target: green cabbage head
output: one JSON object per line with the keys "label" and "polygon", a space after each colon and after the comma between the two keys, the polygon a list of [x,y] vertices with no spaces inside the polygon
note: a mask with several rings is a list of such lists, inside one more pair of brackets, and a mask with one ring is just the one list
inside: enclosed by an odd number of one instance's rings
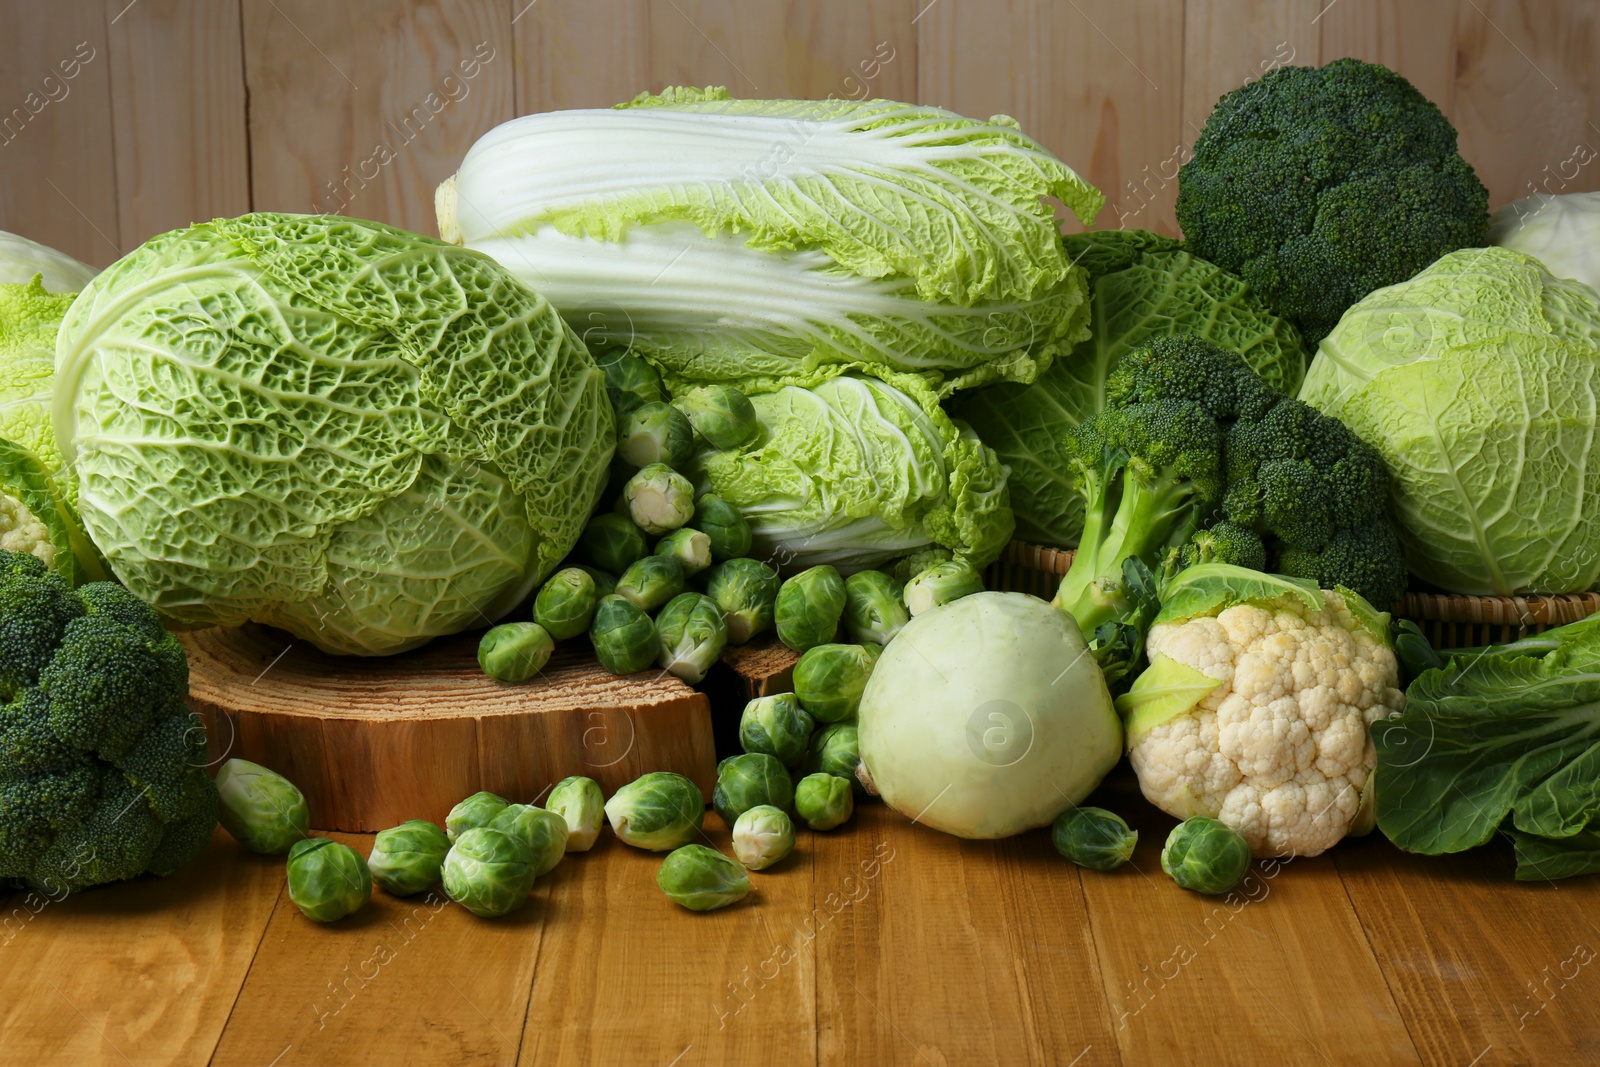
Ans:
{"label": "green cabbage head", "polygon": [[1349,309],[1319,348],[1300,398],[1340,420],[1381,452],[1390,469],[1393,510],[1412,572],[1445,590],[1471,594],[1563,593],[1589,590],[1600,581],[1600,299],[1586,284],[1554,278],[1535,259],[1504,248],[1451,252],[1406,282],[1376,291]]}
{"label": "green cabbage head", "polygon": [[335,653],[382,655],[501,617],[529,594],[571,548],[603,486],[615,431],[600,372],[576,337],[545,302],[484,255],[375,223],[336,217],[256,214],[193,226],[156,237],[97,276],[72,307],[58,337],[54,423],[63,454],[77,476],[82,520],[120,580],[180,625],[268,623]]}

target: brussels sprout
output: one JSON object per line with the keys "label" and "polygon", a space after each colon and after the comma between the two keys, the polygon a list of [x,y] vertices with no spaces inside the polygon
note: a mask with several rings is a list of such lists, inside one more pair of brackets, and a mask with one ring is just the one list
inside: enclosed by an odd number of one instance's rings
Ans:
{"label": "brussels sprout", "polygon": [[809,739],[815,724],[811,715],[802,706],[795,693],[783,693],[755,699],[748,702],[741,716],[739,734],[741,745],[746,753],[763,753],[773,756],[786,766],[796,766],[805,755]]}
{"label": "brussels sprout", "polygon": [[858,726],[852,722],[832,724],[819,730],[812,736],[803,767],[806,774],[828,773],[851,781],[853,787],[859,794],[865,791],[857,776],[857,769],[860,764]]}
{"label": "brussels sprout", "polygon": [[550,636],[557,640],[566,640],[581,634],[589,628],[599,597],[593,577],[584,570],[576,567],[568,567],[556,572],[539,591],[535,600],[533,611],[534,622],[543,627]]}
{"label": "brussels sprout", "polygon": [[918,574],[936,565],[953,560],[953,553],[948,549],[940,547],[931,547],[923,549],[897,560],[892,566],[889,573],[894,582],[903,589],[904,585]]}
{"label": "brussels sprout", "polygon": [[479,643],[478,660],[484,673],[498,681],[506,683],[522,683],[533,677],[545,666],[554,650],[554,642],[550,634],[539,624],[531,622],[517,622],[497,625],[486,631]]}
{"label": "brussels sprout", "polygon": [[449,813],[446,820],[447,837],[453,842],[466,830],[477,827],[487,827],[507,807],[509,802],[490,792],[484,791],[475,794],[456,804]]}
{"label": "brussels sprout", "polygon": [[913,617],[931,609],[971,594],[985,591],[981,576],[968,565],[953,560],[932,566],[912,578],[905,586],[903,595],[906,606]]}
{"label": "brussels sprout", "polygon": [[794,690],[802,706],[819,722],[838,722],[855,717],[868,680],[882,650],[878,645],[822,644],[811,648],[802,654],[793,671]]}
{"label": "brussels sprout", "polygon": [[748,874],[744,867],[715,850],[699,844],[689,844],[671,853],[663,863],[657,875],[657,884],[669,898],[687,909],[702,912],[716,910],[736,902],[748,894],[751,887]]}
{"label": "brussels sprout", "polygon": [[832,641],[838,629],[846,599],[843,580],[833,566],[819,565],[804,571],[782,582],[775,604],[775,623],[780,640],[793,651],[804,652],[816,646]]}
{"label": "brussels sprout", "polygon": [[490,823],[490,828],[519,837],[529,845],[531,857],[530,861],[535,877],[542,876],[555,868],[565,855],[567,842],[567,826],[563,817],[544,808],[533,805],[510,804]]}
{"label": "brussels sprout", "polygon": [[795,787],[794,803],[797,814],[812,830],[823,831],[830,830],[848,821],[853,813],[854,803],[851,781],[826,773],[815,773],[805,776]]}
{"label": "brussels sprout", "polygon": [[659,651],[658,663],[666,671],[691,684],[699,683],[721,655],[727,643],[727,631],[722,611],[710,598],[698,593],[687,592],[674,597],[662,610],[656,620]]}
{"label": "brussels sprout", "polygon": [[1249,845],[1240,834],[1217,819],[1197,815],[1180,823],[1169,834],[1161,854],[1161,867],[1180,887],[1204,894],[1219,895],[1230,891],[1247,873],[1251,859]]}
{"label": "brussels sprout", "polygon": [[596,602],[611,594],[615,591],[617,580],[615,576],[609,572],[590,566],[580,564],[576,566],[590,576],[594,584]]}
{"label": "brussels sprout", "polygon": [[885,572],[865,569],[845,579],[846,603],[844,613],[845,628],[852,641],[861,644],[886,645],[909,621],[909,615],[902,601],[902,588]]}
{"label": "brussels sprout", "polygon": [[284,854],[298,841],[306,839],[309,825],[309,812],[304,796],[288,779],[258,764],[235,758],[223,764],[215,778],[219,802],[218,819],[226,830],[248,850],[263,854]]}
{"label": "brussels sprout", "polygon": [[551,792],[546,807],[561,816],[567,827],[566,851],[571,852],[585,852],[593,847],[604,819],[604,796],[598,784],[590,778],[571,775],[558,783]]}
{"label": "brussels sprout", "polygon": [[624,495],[631,519],[649,535],[659,536],[684,526],[694,514],[694,492],[692,484],[683,476],[664,464],[650,464],[634,475],[625,486]]}
{"label": "brussels sprout", "polygon": [[1051,832],[1052,843],[1062,856],[1083,867],[1101,871],[1115,870],[1130,859],[1139,837],[1119,815],[1099,807],[1072,807],[1056,819]]}
{"label": "brussels sprout", "polygon": [[622,459],[636,467],[643,468],[657,463],[676,468],[683,466],[693,454],[694,446],[693,430],[687,418],[676,408],[665,402],[649,402],[639,406],[622,418],[617,453]]}
{"label": "brussels sprout", "polygon": [[753,532],[743,514],[719,496],[707,493],[699,498],[691,525],[706,533],[711,540],[713,559],[718,562],[747,556],[752,546]]}
{"label": "brussels sprout", "polygon": [[773,626],[776,600],[781,584],[778,573],[765,563],[745,557],[726,560],[711,570],[706,587],[706,594],[724,611],[730,644],[741,645]]}
{"label": "brussels sprout", "polygon": [[678,561],[687,577],[695,575],[711,566],[711,542],[709,536],[702,532],[689,527],[682,527],[664,536],[657,544],[654,551],[656,555],[668,556]]}
{"label": "brussels sprout", "polygon": [[440,882],[443,861],[450,848],[450,840],[445,831],[435,824],[424,820],[410,820],[396,827],[385,830],[376,835],[367,863],[373,881],[386,892],[395,897],[411,896]]}
{"label": "brussels sprout", "polygon": [[754,407],[745,394],[727,385],[716,384],[696,388],[675,399],[674,404],[684,413],[694,430],[714,448],[721,450],[737,448],[752,439],[759,427]]}
{"label": "brussels sprout", "polygon": [[653,611],[684,591],[685,582],[684,571],[674,557],[649,555],[637,561],[620,576],[615,593],[645,611]]}
{"label": "brussels sprout", "polygon": [[734,822],[732,832],[733,849],[736,857],[748,870],[764,870],[779,862],[791,853],[795,842],[795,828],[788,814],[776,807],[769,805],[758,805],[742,813]]}
{"label": "brussels sprout", "polygon": [[726,758],[719,762],[712,804],[725,823],[732,827],[738,816],[753,807],[766,804],[786,811],[793,808],[794,786],[786,768],[777,758],[764,753],[747,753]]}
{"label": "brussels sprout", "polygon": [[605,812],[616,836],[626,844],[653,851],[664,851],[682,845],[698,837],[704,820],[704,797],[696,785],[686,777],[672,772],[650,772],[617,790],[605,805]]}
{"label": "brussels sprout", "polygon": [[626,348],[614,348],[597,354],[595,360],[605,376],[606,391],[620,419],[645,404],[664,401],[666,395],[659,373],[647,362]]}
{"label": "brussels sprout", "polygon": [[623,595],[608,595],[599,602],[590,633],[596,657],[605,669],[616,675],[630,674],[644,669],[654,662],[659,650],[655,624],[643,610]]}
{"label": "brussels sprout", "polygon": [[329,838],[302,838],[290,849],[287,862],[288,893],[291,900],[306,917],[318,922],[333,922],[359,911],[371,898],[372,880],[366,861],[354,850]]}
{"label": "brussels sprout", "polygon": [[536,877],[531,849],[527,841],[515,834],[488,827],[474,827],[461,834],[446,857],[442,869],[442,882],[446,895],[475,915],[485,918],[505,916],[521,906],[530,894]]}
{"label": "brussels sprout", "polygon": [[648,553],[648,544],[644,533],[627,517],[614,514],[600,514],[590,520],[580,538],[580,545],[589,560],[597,567],[614,574],[619,574]]}

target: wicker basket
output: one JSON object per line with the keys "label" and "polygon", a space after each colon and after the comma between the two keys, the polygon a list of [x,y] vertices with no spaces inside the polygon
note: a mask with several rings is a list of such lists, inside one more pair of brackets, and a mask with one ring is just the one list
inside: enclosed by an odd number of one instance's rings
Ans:
{"label": "wicker basket", "polygon": [[[1579,620],[1600,611],[1600,593],[1508,597],[1408,592],[1394,614],[1415,622],[1436,648],[1466,648],[1506,642]],[[1052,598],[1072,559],[1073,552],[1013,540],[983,575],[988,588],[1027,593],[1046,599]]]}

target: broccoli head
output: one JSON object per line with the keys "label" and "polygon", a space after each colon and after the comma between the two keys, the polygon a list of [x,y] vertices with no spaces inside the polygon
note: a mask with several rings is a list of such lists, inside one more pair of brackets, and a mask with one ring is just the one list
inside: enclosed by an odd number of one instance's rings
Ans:
{"label": "broccoli head", "polygon": [[1375,289],[1403,281],[1448,252],[1486,243],[1488,191],[1457,150],[1457,134],[1447,118],[1403,77],[1380,65],[1342,58],[1321,68],[1283,67],[1220,98],[1179,174],[1176,214],[1190,251],[1239,275],[1283,315],[1297,324],[1313,346],[1333,328],[1345,309]]}
{"label": "broccoli head", "polygon": [[174,637],[163,630],[155,611],[112,582],[90,583],[75,590],[34,556],[0,550],[0,882],[20,882],[46,892],[66,892],[151,872],[166,876],[179,870],[205,849],[217,821],[217,793],[207,772],[205,730],[184,703],[189,677],[183,650]]}
{"label": "broccoli head", "polygon": [[1143,609],[1125,577],[1130,559],[1158,575],[1199,562],[1224,562],[1261,570],[1273,562],[1284,573],[1313,579],[1326,589],[1344,585],[1379,606],[1393,603],[1403,592],[1406,574],[1399,540],[1383,511],[1389,479],[1380,456],[1335,419],[1269,388],[1239,355],[1189,334],[1163,337],[1126,356],[1107,382],[1107,407],[1067,433],[1075,487],[1085,500],[1086,528],[1054,603],[1072,614],[1088,639],[1105,623],[1125,622]]}

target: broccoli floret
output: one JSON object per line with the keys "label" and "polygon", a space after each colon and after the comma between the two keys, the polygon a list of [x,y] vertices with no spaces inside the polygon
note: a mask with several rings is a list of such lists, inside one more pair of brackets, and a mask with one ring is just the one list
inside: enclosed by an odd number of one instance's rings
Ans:
{"label": "broccoli floret", "polygon": [[0,880],[22,882],[47,891],[71,890],[133,877],[147,871],[171,874],[203,850],[216,823],[216,790],[205,770],[205,731],[187,708],[188,671],[180,644],[162,629],[156,612],[113,584],[96,582],[74,590],[31,557],[0,550],[0,668],[6,683],[0,691]]}
{"label": "broccoli floret", "polygon": [[1403,590],[1405,574],[1398,538],[1382,513],[1388,477],[1379,455],[1336,420],[1271,390],[1238,355],[1189,334],[1164,337],[1125,357],[1107,384],[1107,409],[1068,432],[1076,488],[1085,499],[1084,536],[1053,602],[1071,613],[1088,639],[1105,623],[1126,622],[1138,606],[1126,587],[1125,564],[1132,559],[1158,576],[1195,562],[1218,561],[1264,570],[1275,551],[1282,553],[1281,570],[1314,578],[1324,587],[1346,586],[1376,604],[1391,604]]}
{"label": "broccoli floret", "polygon": [[1315,344],[1333,328],[1345,309],[1375,289],[1403,281],[1448,252],[1486,243],[1488,191],[1458,152],[1456,133],[1448,119],[1404,78],[1385,67],[1346,58],[1321,67],[1283,67],[1220,98],[1180,172],[1176,214],[1190,251],[1238,274]]}

